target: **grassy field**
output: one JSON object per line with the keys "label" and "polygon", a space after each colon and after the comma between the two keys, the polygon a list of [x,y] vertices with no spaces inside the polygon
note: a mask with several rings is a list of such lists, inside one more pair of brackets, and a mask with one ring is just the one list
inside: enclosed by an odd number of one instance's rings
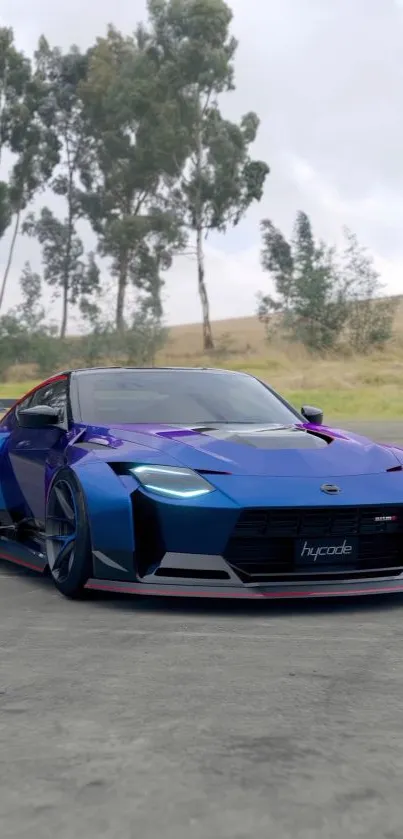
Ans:
{"label": "grassy field", "polygon": [[[398,419],[403,416],[403,302],[396,300],[395,336],[384,352],[365,357],[325,357],[311,358],[302,347],[277,341],[274,345],[266,342],[263,328],[256,318],[247,318],[218,321],[213,324],[217,348],[213,355],[206,356],[201,353],[201,324],[171,327],[167,344],[156,360],[157,365],[211,366],[247,371],[266,381],[282,393],[297,407],[307,403],[321,406],[329,419]],[[11,368],[6,382],[0,383],[0,397],[20,396],[38,381],[33,368]]]}

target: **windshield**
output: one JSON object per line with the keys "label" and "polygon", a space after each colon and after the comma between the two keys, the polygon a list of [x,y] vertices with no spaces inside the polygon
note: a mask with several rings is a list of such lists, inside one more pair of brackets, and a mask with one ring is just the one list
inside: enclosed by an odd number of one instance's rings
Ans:
{"label": "windshield", "polygon": [[122,424],[134,424],[201,425],[223,423],[249,423],[289,425],[297,422],[297,415],[260,382],[245,374],[208,371],[158,370],[151,371],[127,370],[87,372],[78,377],[78,390],[81,419],[85,423],[93,425]]}

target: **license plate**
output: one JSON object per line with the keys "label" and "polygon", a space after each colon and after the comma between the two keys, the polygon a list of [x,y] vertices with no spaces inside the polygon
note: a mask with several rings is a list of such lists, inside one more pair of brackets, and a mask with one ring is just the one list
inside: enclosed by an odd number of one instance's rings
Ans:
{"label": "license plate", "polygon": [[343,537],[331,537],[319,539],[301,539],[296,542],[294,558],[297,565],[302,566],[311,566],[315,567],[324,565],[339,566],[350,565],[356,563],[357,553],[357,541],[355,538]]}

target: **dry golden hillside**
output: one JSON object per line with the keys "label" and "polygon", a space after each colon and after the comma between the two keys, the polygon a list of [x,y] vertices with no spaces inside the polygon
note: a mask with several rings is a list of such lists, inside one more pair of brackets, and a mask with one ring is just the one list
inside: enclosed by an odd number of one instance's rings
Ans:
{"label": "dry golden hillside", "polygon": [[158,364],[195,366],[199,365],[216,366],[249,371],[268,382],[281,391],[297,405],[304,401],[318,402],[335,417],[395,417],[403,415],[403,300],[396,297],[396,314],[393,339],[384,351],[364,357],[339,356],[313,357],[300,345],[285,343],[278,339],[268,344],[263,327],[255,317],[240,318],[217,321],[212,325],[217,347],[214,353],[205,356],[201,351],[201,323],[171,327],[169,333],[169,342],[157,359]]}
{"label": "dry golden hillside", "polygon": [[[262,359],[278,354],[291,355],[294,359],[300,357],[300,348],[296,349],[296,345],[286,345],[277,339],[273,344],[269,345],[265,337],[264,329],[256,317],[246,317],[221,320],[213,322],[212,326],[217,349],[214,355],[241,358],[249,361],[252,357]],[[168,344],[162,353],[160,358],[173,363],[186,363],[193,364],[198,361],[205,364],[206,358],[201,351],[202,343],[201,323],[196,323],[170,327]],[[396,299],[396,312],[394,328],[394,339],[389,349],[392,354],[400,356],[403,346],[403,298],[399,296]]]}

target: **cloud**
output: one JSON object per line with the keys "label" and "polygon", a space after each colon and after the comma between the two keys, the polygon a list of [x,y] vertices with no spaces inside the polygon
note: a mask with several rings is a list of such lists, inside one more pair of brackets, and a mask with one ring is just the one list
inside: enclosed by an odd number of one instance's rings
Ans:
{"label": "cloud", "polygon": [[[228,317],[240,317],[253,313],[256,309],[256,293],[268,283],[261,271],[259,261],[259,250],[254,246],[240,250],[236,253],[225,253],[221,249],[207,245],[206,250],[206,278],[212,315],[217,319],[224,319]],[[195,260],[182,257],[176,261],[174,268],[167,277],[165,296],[165,308],[167,319],[171,324],[200,321],[201,311],[196,282],[197,275]]]}
{"label": "cloud", "polygon": [[[288,234],[298,209],[304,209],[311,215],[316,232],[330,241],[338,241],[343,224],[349,225],[372,251],[390,292],[401,291],[403,256],[401,221],[403,214],[403,110],[401,106],[403,83],[403,3],[399,0],[291,0],[254,0],[252,7],[243,0],[231,0],[234,13],[234,31],[239,40],[236,68],[237,90],[226,98],[223,106],[232,119],[251,109],[257,112],[262,120],[254,154],[267,160],[271,168],[263,200],[236,229],[223,236],[213,236],[206,247],[206,264],[212,316],[216,318],[254,312],[256,291],[268,286],[259,264],[259,219],[269,217]],[[66,47],[75,41],[85,48],[98,34],[102,34],[111,17],[117,27],[129,32],[145,14],[144,0],[115,0],[112,8],[108,0],[98,0],[96,6],[73,0],[61,7],[48,0],[38,0],[32,5],[23,0],[2,0],[2,17],[14,26],[18,45],[31,52],[42,30],[52,42]],[[200,318],[195,266],[185,259],[177,260],[167,279],[166,308],[170,322],[191,321]],[[14,273],[14,285],[29,246],[20,242]],[[0,248],[0,264],[5,258],[5,247]],[[15,298],[14,288],[7,297],[10,304]]]}

